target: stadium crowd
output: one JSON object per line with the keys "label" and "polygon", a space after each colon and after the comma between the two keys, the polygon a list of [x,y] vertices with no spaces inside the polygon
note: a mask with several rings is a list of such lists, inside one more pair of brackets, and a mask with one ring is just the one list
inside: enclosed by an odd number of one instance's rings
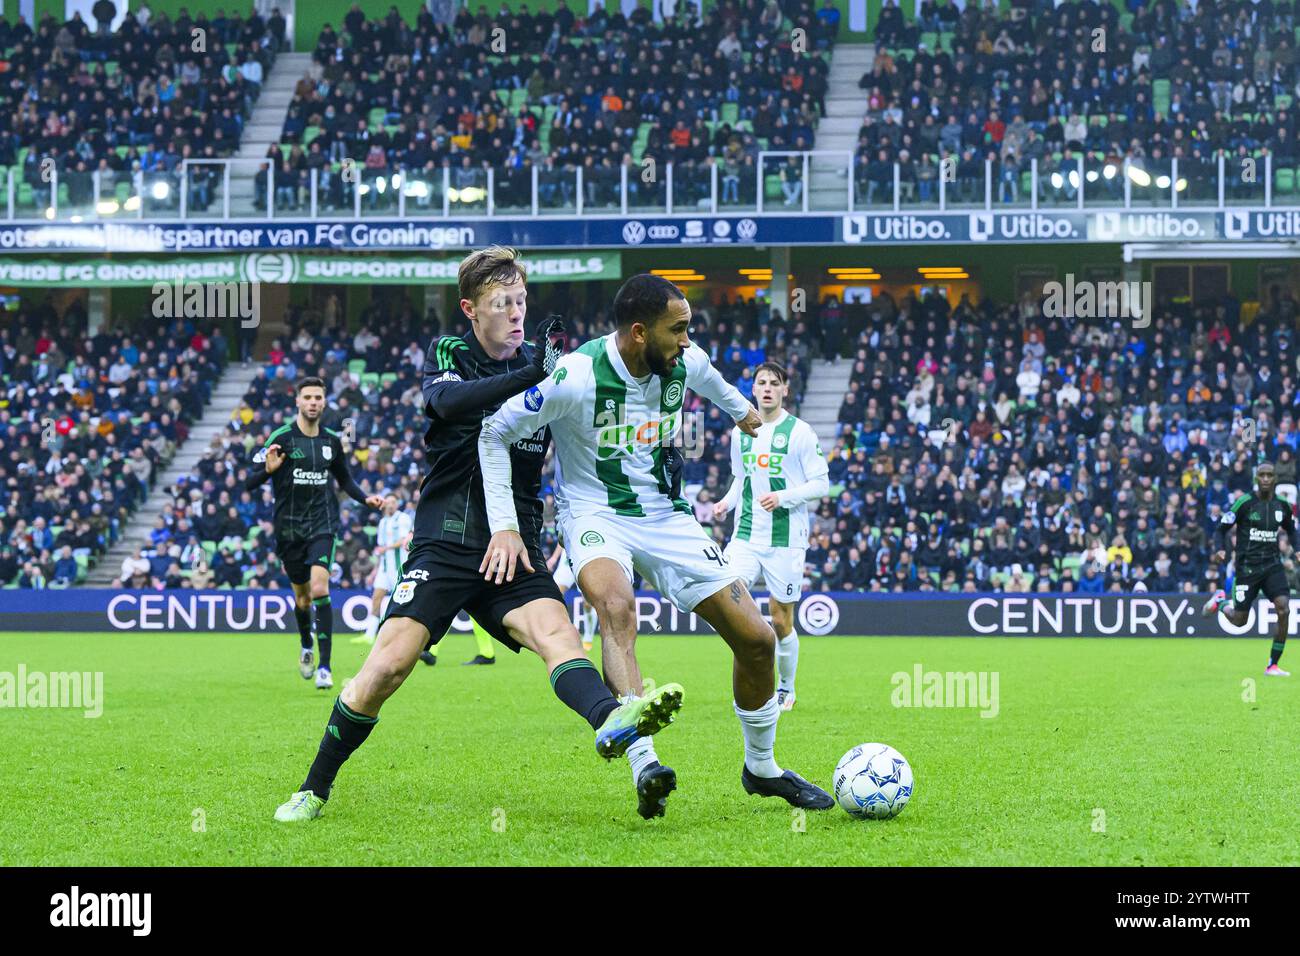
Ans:
{"label": "stadium crowd", "polygon": [[[87,337],[85,311],[75,304],[60,317],[48,304],[20,312],[0,330],[0,482],[0,586],[65,587],[78,581],[116,540],[202,412],[226,363],[227,342],[219,328],[200,328],[190,321],[142,317],[129,328],[104,329]],[[149,577],[136,577],[137,585],[149,585]]]}
{"label": "stadium crowd", "polygon": [[[67,190],[62,202],[84,207],[94,200],[93,173],[99,172],[101,196],[115,196],[118,185],[129,186],[136,173],[170,182],[172,206],[179,187],[178,165],[185,159],[226,158],[236,152],[244,127],[277,51],[283,47],[286,23],[278,10],[266,19],[253,10],[248,16],[181,12],[173,20],[165,13],[152,14],[146,2],[130,12],[115,31],[106,30],[107,20],[90,27],[77,11],[62,24],[48,14],[33,29],[19,13],[13,20],[0,18],[0,167],[14,168],[17,181],[41,208],[51,203],[52,167]],[[195,208],[206,208],[218,171],[209,167],[199,169],[190,185]],[[96,14],[107,13],[112,0],[98,0]]]}
{"label": "stadium crowd", "polygon": [[[526,4],[492,17],[485,6],[463,7],[449,28],[423,10],[411,26],[393,10],[383,20],[368,20],[357,5],[345,16],[340,33],[327,24],[313,54],[315,69],[299,83],[281,136],[289,155],[273,147],[268,156],[278,164],[277,183],[288,182],[283,202],[300,204],[313,169],[330,204],[348,204],[342,161],[357,163],[362,182],[371,186],[403,169],[409,179],[440,187],[445,166],[456,190],[487,186],[485,167],[493,168],[496,207],[528,206],[534,169],[538,170],[541,205],[573,204],[578,166],[584,170],[584,200],[588,206],[615,205],[623,166],[653,161],[674,164],[674,201],[685,206],[707,196],[716,164],[723,203],[754,202],[759,149],[810,149],[827,90],[828,64],[817,51],[830,51],[839,17],[829,0],[819,13],[808,0],[722,0],[700,15],[697,5],[681,3],[663,23],[653,23],[649,9],[574,11],[562,0],[553,11],[530,13]],[[630,203],[664,202],[665,176],[642,177],[638,164],[629,177]],[[393,201],[394,191],[369,188],[369,202]],[[433,188],[413,193],[416,206],[434,201]],[[805,31],[798,45],[792,41],[795,28]]]}
{"label": "stadium crowd", "polygon": [[[855,177],[862,202],[892,202],[894,163],[898,164],[902,202],[937,202],[941,164],[947,159],[955,166],[948,201],[984,201],[986,159],[992,162],[996,202],[1025,201],[1031,190],[1031,160],[1038,160],[1039,194],[1045,201],[1075,202],[1079,181],[1069,176],[1082,154],[1091,180],[1084,191],[1115,201],[1123,200],[1124,176],[1102,173],[1127,159],[1144,172],[1130,177],[1133,201],[1168,200],[1169,187],[1156,182],[1178,158],[1178,178],[1188,180],[1180,199],[1216,200],[1219,153],[1228,158],[1229,199],[1262,198],[1265,153],[1271,153],[1278,190],[1294,192],[1298,160],[1293,102],[1300,90],[1293,5],[1285,0],[1127,3],[1127,13],[1110,3],[1015,0],[1003,11],[994,4],[967,3],[964,8],[923,0],[916,20],[905,21],[895,0],[887,0],[876,28],[877,51],[872,69],[859,80],[868,101],[857,149]],[[1247,158],[1258,166],[1247,174]]]}
{"label": "stadium crowd", "polygon": [[[728,378],[746,392],[752,366],[770,357],[791,367],[794,410],[813,361],[828,354],[850,364],[850,386],[839,412],[841,435],[829,452],[832,493],[817,506],[806,566],[813,590],[1112,591],[1208,592],[1223,582],[1223,570],[1209,562],[1211,535],[1224,508],[1251,484],[1251,465],[1262,455],[1277,463],[1281,491],[1294,498],[1297,450],[1297,302],[1276,289],[1244,328],[1235,300],[1195,308],[1166,304],[1149,329],[1043,318],[1033,298],[1007,303],[879,298],[870,305],[841,305],[832,298],[793,323],[753,301],[721,302],[702,308],[696,337]],[[339,309],[293,315],[289,332],[277,342],[233,421],[157,521],[151,570],[155,586],[284,586],[272,549],[269,486],[251,495],[242,486],[250,456],[272,430],[293,414],[292,383],[316,373],[328,382],[331,427],[352,419],[354,475],[366,493],[394,491],[411,507],[424,471],[419,381],[427,344],[442,328],[436,317],[375,306],[362,317],[360,331],[344,332]],[[686,493],[702,523],[712,525],[711,506],[729,485],[729,420],[696,398],[683,437]],[[363,587],[373,567],[373,518],[345,499],[334,581]],[[599,312],[570,319],[573,342],[601,333],[608,318]],[[548,549],[554,546],[553,489],[547,479]],[[1288,572],[1300,586],[1300,571],[1288,557]],[[722,541],[730,528],[712,526]]]}

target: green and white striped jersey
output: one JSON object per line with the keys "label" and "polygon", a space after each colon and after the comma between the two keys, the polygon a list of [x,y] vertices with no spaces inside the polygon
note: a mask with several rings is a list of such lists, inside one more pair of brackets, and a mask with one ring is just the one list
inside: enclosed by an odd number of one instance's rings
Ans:
{"label": "green and white striped jersey", "polygon": [[682,430],[682,405],[687,387],[715,403],[733,419],[743,418],[752,406],[734,386],[724,380],[701,348],[691,344],[669,375],[635,379],[628,371],[611,334],[589,342],[561,359],[553,374],[537,386],[509,399],[482,427],[478,446],[491,531],[517,530],[508,447],[549,426],[556,450],[557,517],[563,520],[591,515],[617,515],[654,518],[677,511],[692,513],[684,499],[672,500],[664,465],[665,452]]}
{"label": "green and white striped jersey", "polygon": [[376,545],[386,548],[379,558],[380,570],[397,575],[401,573],[404,556],[402,542],[413,529],[413,518],[406,512],[399,510],[392,515],[384,517],[379,521],[376,539]]}
{"label": "green and white striped jersey", "polygon": [[[828,465],[813,429],[805,422],[784,411],[774,422],[765,422],[753,438],[734,428],[731,434],[731,454],[732,484],[724,499],[733,510],[739,504],[732,536],[760,548],[781,547],[807,548],[809,531],[808,505],[829,492]],[[769,492],[777,494],[781,505],[770,513],[759,504],[759,499]]]}

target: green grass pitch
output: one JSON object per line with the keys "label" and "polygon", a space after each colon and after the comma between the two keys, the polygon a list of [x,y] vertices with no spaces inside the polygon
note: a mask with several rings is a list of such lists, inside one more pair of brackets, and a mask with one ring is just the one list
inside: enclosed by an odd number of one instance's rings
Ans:
{"label": "green grass pitch", "polygon": [[[826,788],[839,755],[861,741],[889,742],[910,759],[916,774],[916,795],[893,821],[855,821],[838,809],[799,819],[785,803],[746,796],[740,787],[741,731],[731,708],[729,653],[718,637],[649,636],[639,641],[645,674],[686,685],[686,702],[678,722],[658,738],[658,752],[680,775],[665,818],[646,823],[636,815],[627,762],[597,759],[590,730],[554,698],[538,659],[502,652],[496,667],[459,667],[473,651],[467,636],[448,637],[435,670],[421,665],[387,706],[371,738],[344,768],[322,818],[306,826],[275,825],[271,814],[298,786],[317,746],[332,696],[297,676],[296,638],[262,635],[126,635],[0,634],[0,671],[104,671],[104,711],[97,720],[70,710],[0,709],[0,763],[5,781],[0,821],[0,863],[8,865],[616,864],[797,865],[1284,865],[1300,863],[1296,738],[1300,680],[1263,677],[1268,641],[1256,640],[1110,639],[802,638],[798,707],[779,722],[776,759]],[[926,670],[998,672],[999,714],[985,719],[976,710],[894,707],[892,673]],[[336,639],[335,678],[339,685],[361,665],[364,649]]]}

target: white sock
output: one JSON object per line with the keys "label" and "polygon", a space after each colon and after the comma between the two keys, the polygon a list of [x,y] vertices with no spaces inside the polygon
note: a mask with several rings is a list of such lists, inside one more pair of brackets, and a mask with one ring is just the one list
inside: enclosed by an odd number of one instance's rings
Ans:
{"label": "white sock", "polygon": [[636,739],[628,748],[626,752],[632,771],[634,785],[638,782],[641,772],[651,764],[659,762],[657,755],[654,749],[651,737],[643,736]]}
{"label": "white sock", "polygon": [[751,711],[745,710],[733,702],[734,709],[741,723],[744,741],[745,763],[750,772],[757,776],[770,778],[782,776],[783,771],[773,759],[774,743],[779,712],[777,698],[774,694],[771,699],[759,708]]}
{"label": "white sock", "polygon": [[597,633],[598,624],[597,615],[594,609],[588,607],[584,614],[584,638],[586,642],[593,643]]}
{"label": "white sock", "polygon": [[778,639],[776,653],[779,678],[779,688],[788,691],[793,691],[798,662],[799,640],[797,633],[793,629],[786,637]]}
{"label": "white sock", "polygon": [[365,628],[365,635],[371,641],[375,640],[379,623],[379,617],[372,613],[367,616]]}

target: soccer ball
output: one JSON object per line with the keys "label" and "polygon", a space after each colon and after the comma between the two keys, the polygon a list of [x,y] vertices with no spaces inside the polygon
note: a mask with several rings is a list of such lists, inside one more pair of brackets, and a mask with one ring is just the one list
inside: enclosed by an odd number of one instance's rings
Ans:
{"label": "soccer ball", "polygon": [[913,793],[913,774],[909,762],[894,748],[880,743],[864,743],[848,751],[836,765],[832,778],[835,798],[841,807],[855,818],[888,819],[901,812]]}

